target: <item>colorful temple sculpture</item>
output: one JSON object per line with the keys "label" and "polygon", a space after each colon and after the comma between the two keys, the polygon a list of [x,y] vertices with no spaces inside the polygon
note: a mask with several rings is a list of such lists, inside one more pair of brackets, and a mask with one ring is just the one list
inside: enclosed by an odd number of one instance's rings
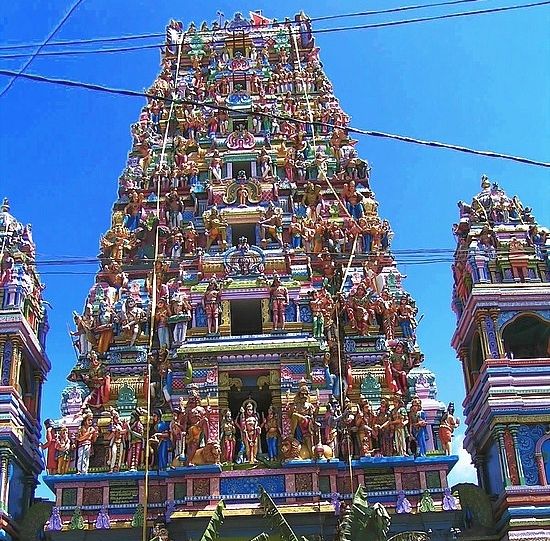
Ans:
{"label": "colorful temple sculpture", "polygon": [[463,367],[467,394],[464,402],[467,428],[464,442],[476,466],[480,486],[492,500],[480,507],[480,494],[467,505],[470,525],[478,528],[478,532],[494,530],[499,540],[550,540],[550,245],[548,228],[538,225],[529,207],[524,206],[517,196],[509,197],[504,190],[484,176],[481,185],[481,192],[468,204],[460,201],[460,222],[453,227],[457,242],[453,269],[454,278],[453,305],[458,321],[453,343]]}
{"label": "colorful temple sculpture", "polygon": [[8,199],[4,199],[0,207],[0,539],[18,539],[21,522],[33,502],[39,475],[44,467],[40,445],[40,402],[43,383],[50,369],[50,364],[45,351],[45,343],[48,326],[45,302],[42,295],[44,287],[36,271],[35,262],[35,245],[33,241],[31,224],[23,225],[11,215]]}
{"label": "colorful temple sculpture", "polygon": [[449,443],[458,421],[436,397],[435,375],[426,368],[416,338],[416,307],[391,252],[392,229],[381,215],[370,182],[370,165],[359,156],[347,130],[349,118],[341,109],[324,71],[305,15],[276,25],[256,15],[251,22],[238,14],[227,24],[184,28],[180,22],[170,21],[159,74],[132,130],[132,146],[112,211],[112,226],[100,239],[100,269],[81,310],[74,313],[75,362],[61,400],[62,417],[49,428],[56,448],[49,448],[45,481],[55,494],[56,504],[46,528],[51,536],[72,539],[80,529],[93,536],[99,530],[156,526],[152,535],[184,539],[199,539],[221,499],[226,511],[220,537],[250,539],[266,529],[260,498],[265,493],[298,534],[332,538],[354,493],[362,486],[371,504],[381,504],[392,517],[391,534],[409,531],[407,539],[425,539],[429,529],[433,540],[450,539],[462,519],[458,501],[447,486],[447,473],[457,460]]}

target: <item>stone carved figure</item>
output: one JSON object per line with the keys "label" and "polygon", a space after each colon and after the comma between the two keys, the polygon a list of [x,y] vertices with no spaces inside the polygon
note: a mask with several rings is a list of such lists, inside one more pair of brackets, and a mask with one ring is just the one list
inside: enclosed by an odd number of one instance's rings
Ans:
{"label": "stone carved figure", "polygon": [[443,449],[446,455],[451,455],[451,442],[454,430],[459,426],[460,420],[454,416],[454,403],[450,402],[447,409],[442,416],[438,432]]}
{"label": "stone carved figure", "polygon": [[282,285],[281,281],[278,274],[274,274],[272,282],[269,288],[270,298],[270,303],[272,316],[273,330],[284,330],[286,320],[285,311],[289,301],[288,291],[286,287]]}

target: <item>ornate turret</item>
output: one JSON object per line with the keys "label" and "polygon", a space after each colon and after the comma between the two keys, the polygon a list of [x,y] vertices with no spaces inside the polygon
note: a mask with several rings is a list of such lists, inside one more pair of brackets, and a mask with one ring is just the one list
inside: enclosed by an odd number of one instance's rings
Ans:
{"label": "ornate turret", "polygon": [[[53,429],[77,441],[75,455],[50,462],[47,480],[61,506],[52,517],[53,529],[72,528],[71,516],[94,525],[100,508],[110,513],[110,524],[119,527],[173,512],[174,538],[179,518],[194,517],[223,496],[229,510],[258,505],[261,486],[292,513],[303,533],[318,533],[319,516],[332,531],[336,521],[330,500],[349,499],[359,484],[393,511],[398,491],[405,490],[411,507],[442,511],[448,470],[458,459],[450,454],[451,423],[436,395],[435,376],[422,366],[423,356],[416,340],[416,303],[404,288],[391,249],[392,229],[380,214],[370,183],[370,164],[357,156],[356,143],[347,132],[348,121],[322,68],[306,16],[277,25],[256,14],[252,23],[238,14],[224,26],[183,29],[182,23],[170,21],[159,76],[147,93],[151,95],[131,129],[133,142],[113,209],[111,227],[100,239],[100,270],[80,312],[75,314],[76,360],[63,396],[62,416]],[[255,531],[259,517],[246,522],[225,521],[241,535]],[[187,535],[200,536],[201,521],[186,520]],[[449,528],[456,517],[451,512],[437,520]],[[405,519],[395,519],[396,531],[405,529]],[[427,490],[432,505],[422,505]]]}
{"label": "ornate turret", "polygon": [[550,437],[547,432],[550,421],[550,269],[548,229],[537,223],[530,208],[523,205],[517,196],[510,197],[497,185],[484,176],[481,185],[482,191],[468,204],[459,201],[460,221],[454,227],[457,244],[454,266],[453,308],[458,317],[457,328],[452,342],[462,363],[467,394],[464,404],[467,426],[465,444],[476,465],[481,487],[496,500],[495,518],[503,536],[508,532],[506,539],[550,538],[550,521],[540,519],[550,510],[549,463]]}
{"label": "ornate turret", "polygon": [[39,474],[43,467],[42,455],[39,448],[40,428],[40,403],[43,383],[51,367],[45,352],[45,340],[48,327],[46,308],[42,295],[43,287],[35,268],[35,247],[30,223],[25,226],[10,214],[10,205],[6,197],[0,208],[0,416],[1,420],[0,445],[0,528],[14,539],[18,539],[18,524],[32,503]]}

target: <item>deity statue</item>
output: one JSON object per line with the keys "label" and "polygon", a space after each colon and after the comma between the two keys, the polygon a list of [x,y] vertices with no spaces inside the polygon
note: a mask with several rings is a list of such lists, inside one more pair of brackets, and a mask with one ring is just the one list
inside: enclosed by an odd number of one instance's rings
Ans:
{"label": "deity statue", "polygon": [[172,230],[181,227],[183,218],[184,204],[182,199],[179,195],[177,189],[173,188],[165,197],[166,221]]}
{"label": "deity statue", "polygon": [[235,455],[236,437],[236,424],[232,417],[230,409],[228,409],[224,414],[221,425],[221,437],[223,462],[227,463],[232,463]]}
{"label": "deity statue", "polygon": [[196,386],[188,384],[189,396],[186,404],[181,398],[180,401],[180,408],[182,411],[181,423],[183,432],[186,434],[186,459],[189,466],[193,465],[194,456],[197,451],[204,443],[208,439],[209,429],[209,417],[210,409],[202,406],[199,392]]}
{"label": "deity statue", "polygon": [[226,237],[227,223],[219,211],[215,204],[211,208],[203,213],[203,217],[205,229],[207,235],[206,248],[207,252],[211,246],[215,241],[220,246],[222,250],[226,250],[227,244]]}
{"label": "deity statue", "polygon": [[72,451],[72,445],[67,426],[62,426],[55,444],[56,468],[56,473],[62,475],[68,472]]}
{"label": "deity statue", "polygon": [[332,451],[333,457],[338,458],[339,445],[337,428],[340,415],[340,411],[338,402],[333,395],[333,397],[326,405],[326,411],[323,417],[323,426],[324,442]]}
{"label": "deity statue", "polygon": [[372,437],[373,427],[375,423],[375,415],[372,410],[370,402],[366,399],[361,402],[355,416],[355,424],[357,431],[355,434],[356,440],[356,448],[358,449],[360,456],[370,456],[373,450]]}
{"label": "deity statue", "polygon": [[241,432],[241,436],[245,447],[246,458],[250,464],[255,464],[257,461],[257,456],[259,449],[261,429],[259,421],[259,417],[256,410],[256,402],[251,399],[246,399],[244,402],[240,410],[239,416],[237,421]]}
{"label": "deity statue", "polygon": [[181,419],[181,411],[179,408],[175,408],[172,412],[172,419],[170,422],[169,426],[171,445],[171,450],[172,448],[174,458],[179,457],[184,454],[185,450],[185,436],[182,428]]}
{"label": "deity statue", "polygon": [[123,226],[130,231],[136,230],[139,226],[142,218],[143,206],[143,195],[138,193],[136,190],[132,190],[128,195],[129,201],[125,207],[124,212],[124,219]]}
{"label": "deity statue", "polygon": [[75,311],[73,311],[73,317],[76,328],[76,331],[70,333],[77,338],[76,346],[80,355],[86,356],[89,352],[97,343],[95,335],[93,331],[93,318],[91,314],[90,307],[86,306],[84,312],[81,316]]}
{"label": "deity statue", "polygon": [[454,430],[459,426],[460,420],[454,416],[454,403],[450,402],[447,409],[442,415],[438,432],[443,449],[446,455],[451,455],[451,442]]}
{"label": "deity statue", "polygon": [[426,414],[422,408],[422,403],[420,398],[416,396],[412,398],[409,413],[409,428],[411,439],[411,450],[415,456],[426,456],[427,450],[428,435],[427,420]]}
{"label": "deity statue", "polygon": [[156,461],[156,466],[158,471],[163,471],[168,469],[170,464],[169,459],[169,454],[171,449],[170,428],[170,424],[162,419],[162,411],[158,409],[152,413],[152,435],[149,439],[149,445],[153,448]]}
{"label": "deity statue", "polygon": [[314,405],[310,400],[310,392],[306,382],[301,382],[293,401],[289,406],[288,411],[291,427],[291,436],[296,438],[301,444],[307,458],[313,458],[314,439],[318,428],[316,417],[318,410],[318,404]]}
{"label": "deity statue", "polygon": [[48,475],[52,475],[57,473],[57,463],[56,450],[57,436],[54,431],[53,422],[51,419],[46,419],[44,423],[46,431],[46,441],[40,444],[40,448],[47,451],[46,458],[46,468]]}
{"label": "deity statue", "polygon": [[93,443],[96,441],[98,434],[98,430],[93,424],[93,415],[89,413],[84,414],[76,437],[77,445],[76,469],[78,474],[84,474],[88,473],[90,457]]}
{"label": "deity statue", "polygon": [[263,219],[259,221],[262,239],[261,238],[261,243],[264,248],[268,245],[268,237],[279,243],[281,247],[283,246],[282,231],[282,210],[274,205],[272,201],[270,201],[268,207],[264,212]]}
{"label": "deity statue", "polygon": [[405,345],[401,342],[397,342],[394,346],[390,348],[391,354],[383,358],[383,362],[385,373],[386,384],[391,392],[398,393],[405,397],[408,393],[407,369],[409,368],[409,355],[405,350]]}
{"label": "deity statue", "polygon": [[416,325],[415,314],[415,310],[411,304],[409,304],[409,298],[406,296],[401,296],[397,310],[397,318],[402,331],[403,338],[410,339],[414,341],[415,337],[415,329]]}
{"label": "deity statue", "polygon": [[325,381],[325,388],[331,391],[332,396],[338,399],[341,395],[341,381],[339,365],[337,358],[333,359],[331,352],[325,352],[323,358]]}
{"label": "deity statue", "polygon": [[273,330],[284,330],[286,320],[285,313],[286,308],[289,303],[288,289],[283,286],[277,273],[275,273],[271,284],[269,288],[270,296],[270,303],[272,315]]}
{"label": "deity statue", "polygon": [[110,411],[111,417],[111,422],[108,428],[109,433],[107,438],[108,442],[108,448],[107,463],[110,472],[117,472],[121,470],[124,458],[124,448],[127,432],[127,423],[122,421],[121,421],[119,412],[115,409],[111,407]]}
{"label": "deity statue", "polygon": [[394,440],[393,435],[393,426],[391,423],[388,399],[382,399],[374,421],[373,437],[377,450],[377,454],[384,456],[393,456],[393,451]]}
{"label": "deity statue", "polygon": [[110,389],[110,376],[105,366],[99,358],[97,353],[93,350],[88,354],[89,366],[87,373],[82,374],[81,378],[90,390],[90,394],[84,399],[82,406],[83,412],[87,406],[97,409],[101,408],[109,399]]}
{"label": "deity statue", "polygon": [[131,471],[135,471],[142,465],[143,459],[144,431],[144,427],[141,421],[141,410],[137,409],[131,412],[127,430],[128,448],[126,462],[130,470]]}
{"label": "deity statue", "polygon": [[404,402],[400,397],[394,397],[394,407],[391,413],[391,422],[393,427],[394,437],[394,446],[397,456],[407,456],[407,439],[409,434],[408,429],[409,420],[407,411],[405,407]]}
{"label": "deity statue", "polygon": [[123,336],[125,340],[129,340],[129,345],[133,347],[141,335],[142,329],[142,325],[148,320],[144,310],[140,307],[132,296],[128,296],[124,304],[124,308],[122,317],[121,326]]}
{"label": "deity statue", "polygon": [[165,298],[162,297],[158,299],[154,317],[160,348],[169,348],[170,345],[168,321],[171,314],[170,308]]}
{"label": "deity statue", "polygon": [[265,147],[261,151],[258,158],[260,174],[263,179],[273,177],[272,161]]}
{"label": "deity statue", "polygon": [[222,159],[218,150],[214,150],[210,163],[209,168],[210,176],[210,180],[214,182],[219,184],[222,180],[223,177],[222,168],[223,159]]}
{"label": "deity statue", "polygon": [[219,322],[221,302],[221,288],[215,276],[213,276],[210,280],[205,293],[203,297],[202,304],[206,314],[207,322],[208,334],[219,334]]}
{"label": "deity statue", "polygon": [[268,409],[267,415],[263,421],[262,426],[265,431],[268,450],[268,457],[270,461],[275,461],[277,458],[279,453],[278,449],[278,445],[280,438],[280,428],[279,430],[280,422],[279,415],[276,409],[273,405],[270,405]]}
{"label": "deity statue", "polygon": [[171,299],[171,312],[172,314],[169,319],[170,323],[174,324],[173,333],[173,343],[175,347],[185,343],[188,323],[191,319],[192,306],[188,295],[183,287],[180,287]]}

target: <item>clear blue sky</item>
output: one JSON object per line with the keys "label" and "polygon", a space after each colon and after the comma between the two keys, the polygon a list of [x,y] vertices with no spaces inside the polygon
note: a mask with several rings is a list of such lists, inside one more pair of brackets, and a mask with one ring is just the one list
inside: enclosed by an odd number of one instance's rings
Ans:
{"label": "clear blue sky", "polygon": [[[326,73],[333,82],[336,96],[356,127],[390,132],[550,161],[550,40],[550,6],[518,11],[378,29],[320,34],[316,37]],[[110,210],[130,144],[129,125],[137,120],[142,99],[106,95],[19,80],[0,101],[0,196],[9,196],[13,212],[21,221],[32,222],[40,260],[64,256],[93,257],[98,253],[98,240],[110,225]],[[541,168],[361,136],[358,151],[373,165],[372,184],[383,216],[391,221],[395,234],[395,249],[454,248],[451,226],[457,219],[457,200],[469,201],[479,188],[479,177],[484,173],[532,207],[539,223],[550,225],[550,170]],[[302,9],[312,17],[413,4],[404,0],[268,2],[182,2],[85,0],[55,39],[78,39],[163,31],[170,18],[199,23],[214,20],[219,9],[229,17],[237,10],[263,9],[266,16],[282,19]],[[440,399],[461,404],[464,394],[461,369],[449,344],[456,321],[450,308],[451,286],[450,263],[399,267],[408,277],[405,283],[425,316],[419,328],[419,342],[426,355],[426,365],[437,373]],[[66,329],[73,309],[80,310],[96,271],[93,266],[57,268],[50,266],[41,268],[47,298],[53,306],[47,349],[53,368],[45,388],[42,418],[59,416],[59,395],[75,359]],[[159,54],[154,49],[125,53],[35,59],[28,72],[136,90],[146,89],[158,74]],[[36,1],[3,3],[0,21],[2,45],[43,41],[73,3]],[[473,4],[402,14],[402,18],[510,5],[508,0],[488,0]],[[394,20],[397,14],[317,23],[316,28]],[[23,61],[0,59],[0,69],[19,69]],[[90,274],[64,275],[50,274],[61,270]],[[9,81],[0,76],[0,89]]]}

